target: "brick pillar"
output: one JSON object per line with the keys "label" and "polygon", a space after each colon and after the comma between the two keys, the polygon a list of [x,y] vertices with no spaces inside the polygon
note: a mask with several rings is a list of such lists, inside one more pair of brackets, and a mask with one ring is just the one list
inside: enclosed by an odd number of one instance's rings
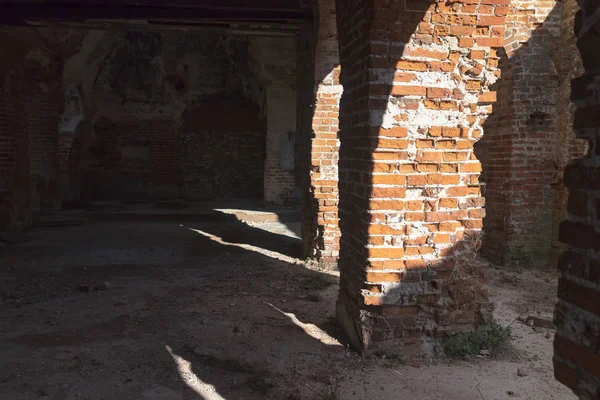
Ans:
{"label": "brick pillar", "polygon": [[574,20],[579,8],[576,0],[565,0],[557,4],[557,8],[562,8],[561,33],[558,43],[557,49],[552,56],[559,80],[559,84],[557,96],[560,100],[557,107],[557,143],[555,155],[555,162],[558,170],[556,179],[554,208],[553,213],[553,230],[552,235],[553,257],[551,265],[555,265],[565,246],[559,242],[559,225],[567,216],[567,209],[568,193],[563,180],[563,172],[570,161],[584,156],[587,151],[587,141],[576,137],[573,128],[573,116],[574,106],[570,100],[572,79],[581,75],[584,71],[579,52],[576,46],[576,40],[574,32]]}
{"label": "brick pillar", "polygon": [[30,227],[32,222],[31,215],[31,190],[29,144],[29,139],[25,121],[25,107],[24,94],[29,89],[28,81],[22,58],[7,55],[0,64],[0,71],[2,75],[0,86],[0,172],[1,176],[0,181],[0,231],[7,231],[20,232]]}
{"label": "brick pillar", "polygon": [[476,276],[475,258],[484,212],[478,178],[481,168],[472,147],[482,134],[482,126],[496,97],[488,88],[499,76],[495,47],[502,47],[504,16],[508,0],[487,0],[446,3],[382,0],[340,0],[337,4],[338,26],[340,41],[341,79],[344,89],[340,107],[340,225],[342,234],[339,266],[341,277],[337,316],[355,347],[366,353],[379,349],[392,352],[431,351],[431,338],[472,329],[491,320],[491,306]]}
{"label": "brick pillar", "polygon": [[600,54],[598,50],[600,23],[598,16],[599,4],[597,0],[579,1],[581,9],[575,18],[575,35],[586,73],[572,81],[572,100],[575,104],[574,127],[576,136],[589,141],[590,149],[586,156],[571,163],[565,171],[565,183],[569,190],[568,219],[560,226],[560,239],[569,246],[559,261],[561,276],[558,289],[559,299],[555,314],[555,322],[558,328],[554,344],[555,353],[554,362],[556,378],[569,387],[582,399],[600,399],[600,117]]}
{"label": "brick pillar", "polygon": [[342,87],[339,81],[340,72],[335,7],[334,0],[319,0],[317,35],[313,44],[314,56],[314,88],[313,92],[310,148],[311,159],[310,166],[309,190],[305,193],[303,216],[303,239],[305,256],[313,258],[331,266],[336,264],[339,253],[339,247],[338,204],[339,200],[338,187],[338,170],[339,148],[338,129],[339,103],[342,93]]}

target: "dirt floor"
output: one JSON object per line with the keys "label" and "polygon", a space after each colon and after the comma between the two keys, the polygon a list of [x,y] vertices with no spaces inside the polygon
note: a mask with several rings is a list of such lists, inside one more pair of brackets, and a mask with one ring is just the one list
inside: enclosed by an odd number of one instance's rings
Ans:
{"label": "dirt floor", "polygon": [[37,228],[29,233],[27,241],[19,244],[0,244],[0,400],[41,399],[62,400],[129,399],[164,400],[201,399],[445,399],[574,399],[572,393],[552,379],[552,329],[530,326],[515,318],[533,316],[550,321],[555,298],[557,274],[551,270],[513,271],[486,268],[490,292],[497,305],[496,317],[501,324],[512,324],[514,348],[499,359],[475,358],[452,362],[441,360],[402,360],[380,357],[362,358],[347,349],[335,338],[340,336],[333,319],[337,292],[337,276],[307,267],[299,258],[298,223],[244,222],[230,214],[223,219],[207,222],[94,222],[85,226]]}

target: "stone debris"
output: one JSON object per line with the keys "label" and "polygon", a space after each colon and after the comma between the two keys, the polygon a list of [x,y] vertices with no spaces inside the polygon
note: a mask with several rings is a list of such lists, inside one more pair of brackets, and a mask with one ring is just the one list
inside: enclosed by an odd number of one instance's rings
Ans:
{"label": "stone debris", "polygon": [[520,377],[524,377],[528,376],[527,370],[526,372],[524,369],[518,369],[517,371],[517,375]]}

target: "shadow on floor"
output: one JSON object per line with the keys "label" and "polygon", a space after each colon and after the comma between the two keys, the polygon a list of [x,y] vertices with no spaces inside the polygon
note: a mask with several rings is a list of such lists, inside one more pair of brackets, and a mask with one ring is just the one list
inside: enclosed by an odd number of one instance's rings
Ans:
{"label": "shadow on floor", "polygon": [[[267,230],[252,226],[239,220],[235,215],[225,214],[221,216],[222,222],[218,225],[213,225],[206,227],[201,223],[194,222],[181,224],[181,226],[189,229],[216,242],[229,247],[237,247],[249,249],[256,247],[258,252],[262,249],[278,253],[295,258],[300,258],[302,245],[301,240],[297,237],[289,236],[283,233],[274,233]],[[278,231],[291,230],[288,226],[278,223],[271,223],[268,226]]]}
{"label": "shadow on floor", "polygon": [[[228,215],[226,223],[121,222],[91,224],[87,226],[39,229],[32,232],[36,240],[9,247],[0,257],[0,292],[2,296],[0,346],[3,355],[0,361],[0,398],[21,399],[52,396],[67,400],[78,398],[221,399],[309,398],[333,385],[328,366],[334,360],[344,360],[346,349],[329,334],[338,334],[333,319],[337,291],[336,278],[323,272],[311,270],[293,256],[299,255],[299,239],[253,227]],[[298,383],[293,377],[304,376]]]}

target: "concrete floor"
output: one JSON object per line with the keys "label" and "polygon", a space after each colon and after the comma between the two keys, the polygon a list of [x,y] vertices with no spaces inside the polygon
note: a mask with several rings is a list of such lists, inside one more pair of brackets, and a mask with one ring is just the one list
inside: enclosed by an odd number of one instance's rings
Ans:
{"label": "concrete floor", "polygon": [[[337,277],[306,265],[299,258],[298,222],[244,222],[230,213],[224,220],[203,222],[96,222],[81,226],[33,229],[26,243],[0,246],[0,399],[144,399],[169,400],[192,399],[445,399],[574,399],[568,390],[553,380],[551,365],[552,348],[551,331],[538,332],[521,323],[514,324],[514,350],[499,360],[474,359],[449,363],[443,360],[363,359],[347,349],[333,319],[337,289]],[[495,316],[503,323],[511,323],[527,304],[534,304],[539,315],[547,317],[553,306],[556,275],[545,271],[522,272],[517,283],[509,272],[490,269],[490,291],[499,305]],[[527,370],[527,377],[518,377],[517,369]]]}

